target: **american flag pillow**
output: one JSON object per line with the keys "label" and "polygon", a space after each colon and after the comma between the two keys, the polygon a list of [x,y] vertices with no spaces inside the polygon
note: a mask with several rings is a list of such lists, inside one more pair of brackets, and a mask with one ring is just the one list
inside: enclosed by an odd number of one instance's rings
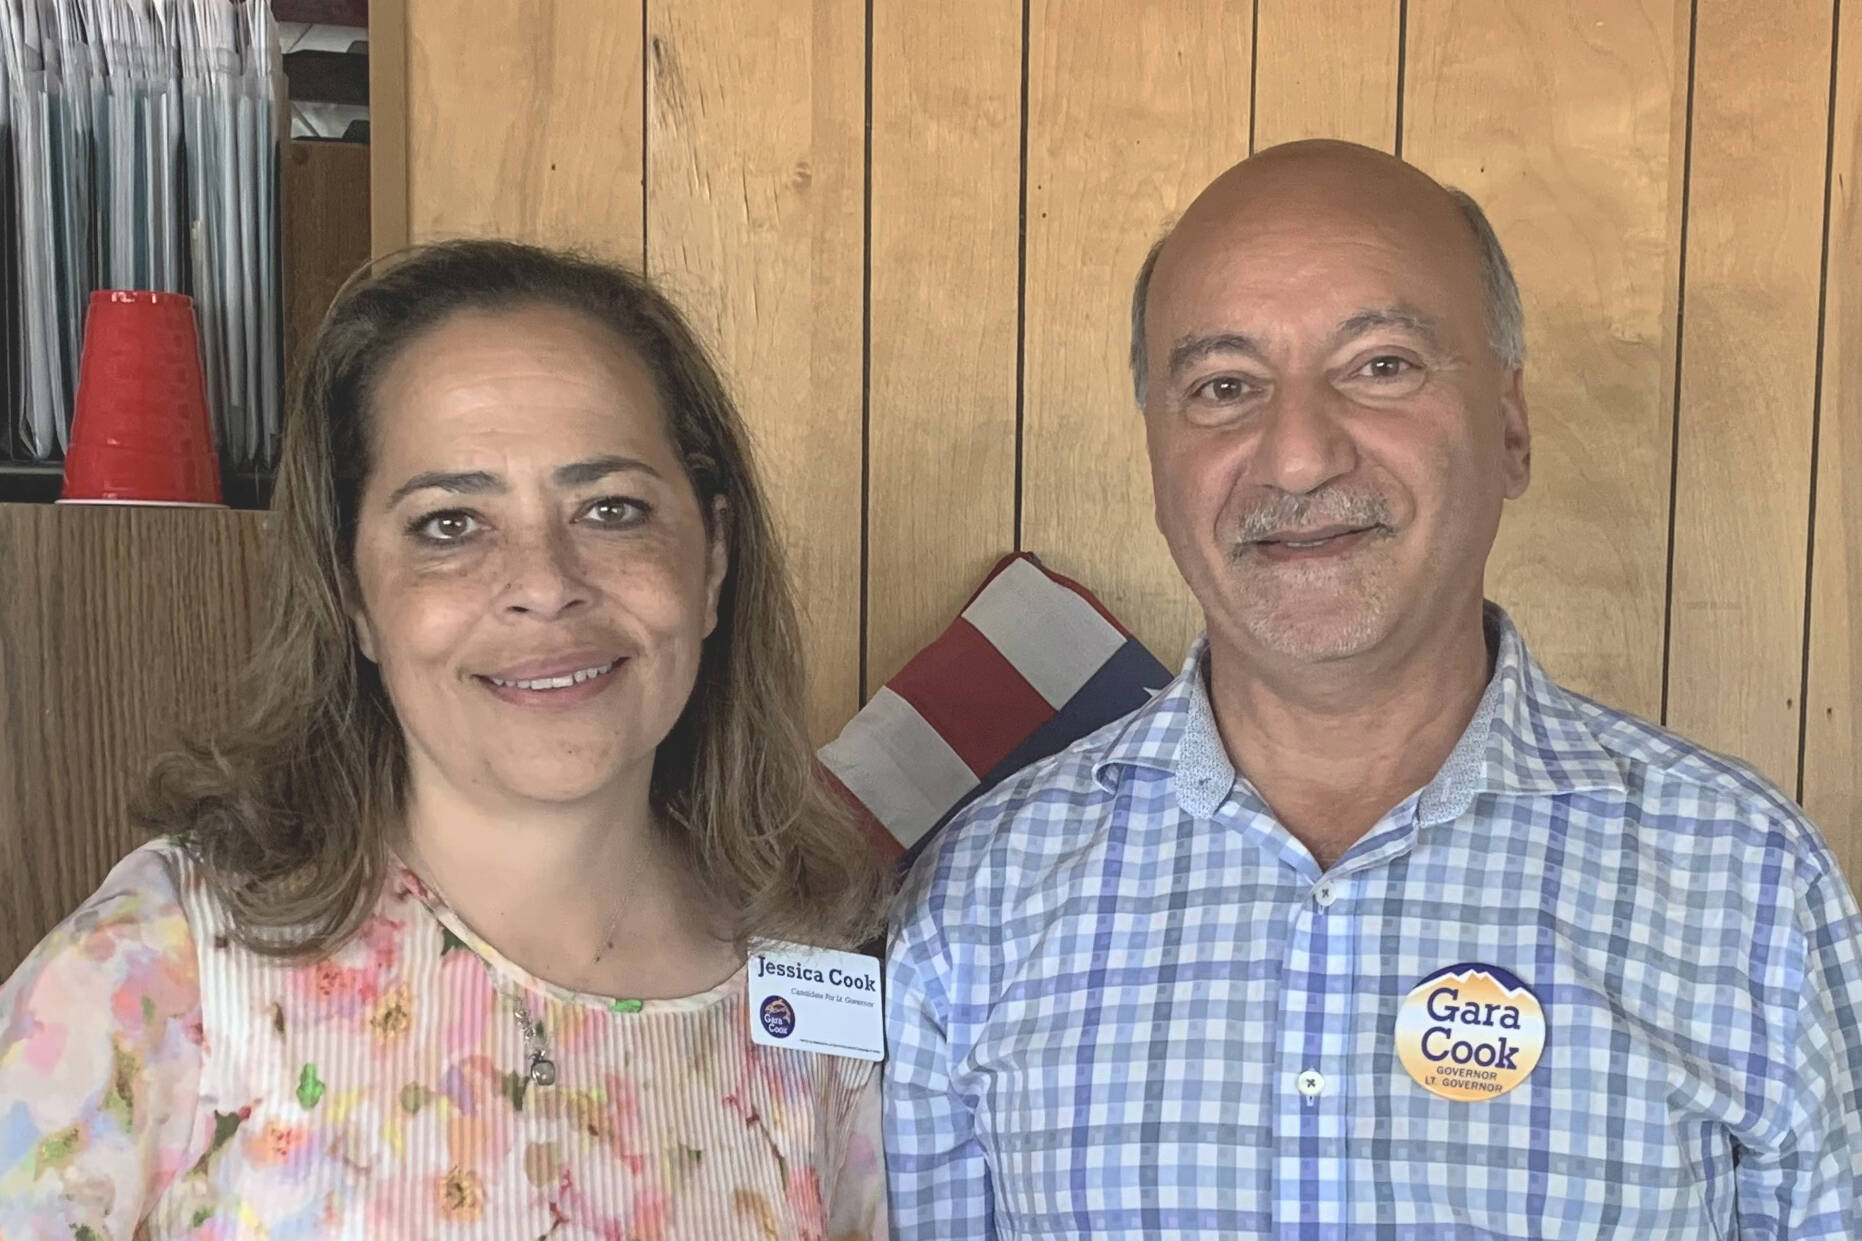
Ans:
{"label": "american flag pillow", "polygon": [[1018,770],[1138,707],[1170,680],[1170,674],[1083,586],[1046,570],[1033,554],[1017,553],[1000,560],[955,621],[893,677],[818,755],[828,783],[855,809],[881,852],[908,863],[958,810]]}

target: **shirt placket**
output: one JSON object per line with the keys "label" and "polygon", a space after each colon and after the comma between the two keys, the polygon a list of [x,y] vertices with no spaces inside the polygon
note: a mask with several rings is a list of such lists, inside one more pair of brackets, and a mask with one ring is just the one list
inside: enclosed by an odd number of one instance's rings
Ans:
{"label": "shirt placket", "polygon": [[1276,1236],[1292,1241],[1340,1237],[1348,1212],[1348,1180],[1345,1156],[1347,1063],[1352,1014],[1352,938],[1348,908],[1338,902],[1339,882],[1328,875],[1316,878],[1290,913],[1279,1035],[1279,1079],[1277,1083],[1275,1204]]}
{"label": "shirt placket", "polygon": [[1340,1241],[1349,1236],[1353,1174],[1348,1147],[1353,1069],[1350,1059],[1362,981],[1358,949],[1363,890],[1372,873],[1414,847],[1417,827],[1415,795],[1392,811],[1327,873],[1319,876],[1309,858],[1302,858],[1310,887],[1291,911],[1281,1012],[1279,1105],[1276,1114],[1275,1235],[1288,1241]]}

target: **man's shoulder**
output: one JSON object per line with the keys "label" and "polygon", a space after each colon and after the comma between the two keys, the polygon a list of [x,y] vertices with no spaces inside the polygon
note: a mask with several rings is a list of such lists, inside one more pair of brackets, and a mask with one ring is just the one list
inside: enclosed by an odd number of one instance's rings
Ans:
{"label": "man's shoulder", "polygon": [[958,880],[969,886],[999,880],[1011,872],[1025,875],[1045,869],[1044,862],[1065,854],[1074,855],[1104,842],[1118,790],[1107,762],[1146,708],[1141,707],[1014,773],[952,817],[914,866],[903,899],[905,903]]}
{"label": "man's shoulder", "polygon": [[1569,690],[1561,690],[1575,715],[1621,773],[1631,813],[1671,828],[1712,828],[1734,824],[1768,835],[1776,835],[1794,851],[1821,866],[1827,865],[1827,847],[1800,807],[1787,793],[1749,762],[1716,751],[1649,720]]}

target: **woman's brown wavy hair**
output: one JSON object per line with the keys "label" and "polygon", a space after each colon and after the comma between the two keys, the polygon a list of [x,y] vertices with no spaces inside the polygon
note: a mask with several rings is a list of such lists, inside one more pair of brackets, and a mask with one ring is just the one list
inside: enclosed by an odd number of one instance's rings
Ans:
{"label": "woman's brown wavy hair", "polygon": [[713,363],[675,306],[642,275],[583,256],[504,241],[460,240],[412,248],[361,274],[339,295],[310,344],[294,388],[271,512],[271,575],[265,623],[227,727],[192,739],[157,762],[135,808],[143,827],[177,837],[200,862],[241,943],[267,955],[303,959],[327,955],[354,935],[380,896],[408,779],[403,735],[375,666],[359,651],[344,600],[356,597],[353,568],[358,506],[371,463],[370,404],[384,372],[409,344],[457,313],[546,305],[578,312],[607,327],[638,354],[655,379],[670,437],[706,515],[722,497],[729,571],[690,701],[656,754],[650,797],[659,821],[680,836],[709,895],[732,914],[741,940],[764,935],[834,946],[859,944],[876,927],[885,885],[872,848],[817,782],[804,718],[805,686],[795,605],[741,418]]}

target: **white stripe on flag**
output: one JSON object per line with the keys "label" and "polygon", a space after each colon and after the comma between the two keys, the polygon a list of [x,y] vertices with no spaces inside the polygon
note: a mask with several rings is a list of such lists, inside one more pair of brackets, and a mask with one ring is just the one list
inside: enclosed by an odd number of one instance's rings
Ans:
{"label": "white stripe on flag", "polygon": [[943,738],[897,693],[882,687],[836,738],[818,751],[818,757],[900,843],[908,848],[929,831],[948,809],[980,782],[976,776]]}
{"label": "white stripe on flag", "polygon": [[1060,585],[1027,560],[1016,560],[985,587],[963,614],[1050,704],[1060,710],[1123,645],[1125,638],[1079,595]]}

